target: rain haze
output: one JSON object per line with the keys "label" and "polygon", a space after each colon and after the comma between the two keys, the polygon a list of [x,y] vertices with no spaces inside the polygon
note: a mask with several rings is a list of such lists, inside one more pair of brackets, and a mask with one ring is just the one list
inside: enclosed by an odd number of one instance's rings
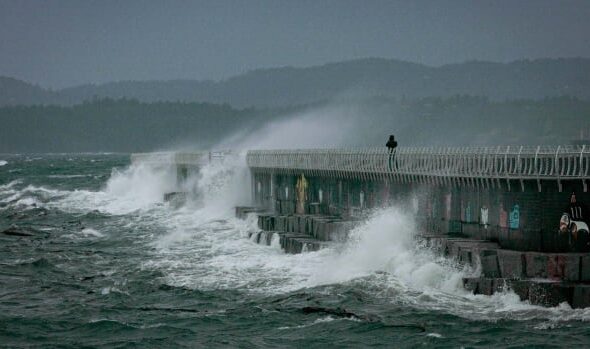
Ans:
{"label": "rain haze", "polygon": [[0,74],[53,88],[60,88],[89,83],[100,83],[123,80],[222,79],[254,69],[288,66],[303,67],[368,57],[390,58],[436,66],[473,60],[503,62],[524,59],[568,57],[590,57],[590,2],[582,0],[478,1],[161,1],[17,1],[1,0],[0,9]]}

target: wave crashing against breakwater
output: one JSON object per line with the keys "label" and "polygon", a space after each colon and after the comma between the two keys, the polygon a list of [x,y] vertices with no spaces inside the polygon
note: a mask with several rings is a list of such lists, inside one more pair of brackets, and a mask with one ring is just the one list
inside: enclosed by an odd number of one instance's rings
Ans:
{"label": "wave crashing against breakwater", "polygon": [[[497,328],[499,321],[510,321],[510,327],[542,336],[543,329],[551,328],[564,335],[590,318],[590,312],[581,309],[573,310],[565,305],[553,308],[531,306],[509,291],[492,296],[471,295],[462,289],[460,279],[473,271],[462,268],[422,247],[416,239],[411,204],[375,211],[367,221],[352,232],[350,240],[340,245],[298,255],[285,254],[276,246],[261,246],[247,239],[248,233],[257,230],[253,220],[238,220],[233,217],[233,205],[243,204],[249,189],[244,178],[246,170],[233,164],[216,165],[205,168],[200,177],[189,178],[184,189],[195,194],[184,206],[177,208],[162,202],[162,195],[175,187],[176,175],[165,168],[134,164],[111,171],[113,164],[105,154],[94,168],[83,166],[95,158],[89,155],[71,162],[67,158],[52,158],[53,168],[69,164],[69,173],[56,173],[48,163],[31,163],[27,170],[24,159],[11,160],[6,168],[22,166],[21,173],[3,171],[0,187],[0,215],[3,226],[16,225],[42,232],[30,237],[2,235],[1,270],[17,273],[32,294],[39,294],[38,302],[30,297],[18,298],[19,283],[5,273],[3,283],[10,286],[6,298],[23,307],[1,305],[5,320],[15,321],[17,313],[32,320],[38,314],[59,333],[59,324],[69,324],[70,315],[78,311],[76,305],[56,300],[55,308],[43,304],[47,290],[89,305],[108,320],[130,324],[139,329],[161,323],[171,326],[179,320],[162,311],[128,311],[129,315],[121,315],[116,309],[123,302],[126,307],[147,309],[156,302],[145,290],[150,290],[169,303],[168,309],[191,309],[214,317],[231,328],[248,322],[245,312],[261,321],[251,309],[257,309],[273,319],[262,336],[281,336],[281,328],[299,328],[303,332],[325,327],[334,330],[333,336],[356,340],[351,327],[364,326],[362,318],[375,318],[384,323],[426,323],[427,333],[443,333],[442,339],[432,335],[429,340],[440,341],[457,336],[470,336],[466,328],[452,334],[434,319],[443,318],[460,328],[475,321],[480,328]],[[104,326],[92,313],[81,313],[75,318],[90,328]],[[346,324],[334,315],[337,307],[361,317]],[[324,314],[307,314],[291,311],[307,307],[333,309]],[[212,309],[195,309],[194,302],[210,303]],[[208,331],[225,331],[210,326]],[[245,332],[236,336],[245,339]]]}

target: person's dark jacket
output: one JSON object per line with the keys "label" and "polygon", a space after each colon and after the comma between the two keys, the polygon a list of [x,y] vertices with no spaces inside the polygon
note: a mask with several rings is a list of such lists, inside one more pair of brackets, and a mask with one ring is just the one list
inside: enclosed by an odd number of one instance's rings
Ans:
{"label": "person's dark jacket", "polygon": [[397,141],[396,141],[392,139],[391,139],[386,143],[387,149],[388,147],[390,151],[393,151],[397,146]]}

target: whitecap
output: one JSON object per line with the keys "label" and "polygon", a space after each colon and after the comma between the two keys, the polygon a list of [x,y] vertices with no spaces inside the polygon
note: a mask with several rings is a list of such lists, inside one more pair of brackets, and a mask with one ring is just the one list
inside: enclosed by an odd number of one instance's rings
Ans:
{"label": "whitecap", "polygon": [[79,233],[83,236],[88,237],[98,237],[96,238],[104,237],[104,234],[94,229],[90,228],[85,228]]}

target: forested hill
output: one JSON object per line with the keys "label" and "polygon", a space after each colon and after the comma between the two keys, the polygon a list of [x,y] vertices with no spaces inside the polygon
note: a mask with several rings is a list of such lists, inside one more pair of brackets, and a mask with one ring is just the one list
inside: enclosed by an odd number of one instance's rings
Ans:
{"label": "forested hill", "polygon": [[65,100],[62,93],[57,93],[23,81],[8,77],[4,77],[0,76],[0,106],[5,105],[22,105],[45,104],[56,104],[63,103]]}
{"label": "forested hill", "polygon": [[174,103],[170,102],[142,103],[136,100],[122,99],[100,99],[73,106],[0,106],[0,153],[73,152],[128,152],[151,151],[168,147],[178,148],[187,145],[198,148],[212,145],[235,130],[249,123],[255,122],[265,114],[248,109],[234,109],[227,105],[217,105],[206,103]]}
{"label": "forested hill", "polygon": [[266,146],[281,148],[302,148],[310,146],[310,137],[322,138],[326,147],[341,147],[383,146],[388,133],[395,133],[400,145],[411,146],[566,144],[583,135],[587,138],[590,133],[590,101],[566,97],[535,100],[492,101],[479,97],[457,96],[449,98],[427,98],[414,100],[377,97],[360,100],[350,100],[334,105],[330,103],[276,110],[241,109],[207,103],[189,103],[167,102],[143,103],[136,100],[101,99],[73,106],[22,106],[0,107],[0,153],[65,152],[134,152],[167,149],[208,149],[217,145],[234,149],[245,147],[244,138],[255,143],[262,138],[272,138],[276,142]]}
{"label": "forested hill", "polygon": [[447,97],[458,95],[486,96],[492,100],[539,99],[564,95],[590,100],[590,59],[582,58],[526,60],[507,63],[471,62],[435,67],[389,59],[375,59],[371,58],[303,68],[288,67],[256,70],[221,81],[175,80],[171,81],[117,82],[98,85],[83,85],[55,91],[50,91],[9,78],[0,78],[0,105],[33,104],[76,104],[95,97],[134,98],[144,102],[169,101],[226,103],[238,108],[251,106],[260,107],[271,107],[312,103],[327,99],[370,96],[379,96],[414,99],[432,96]]}

